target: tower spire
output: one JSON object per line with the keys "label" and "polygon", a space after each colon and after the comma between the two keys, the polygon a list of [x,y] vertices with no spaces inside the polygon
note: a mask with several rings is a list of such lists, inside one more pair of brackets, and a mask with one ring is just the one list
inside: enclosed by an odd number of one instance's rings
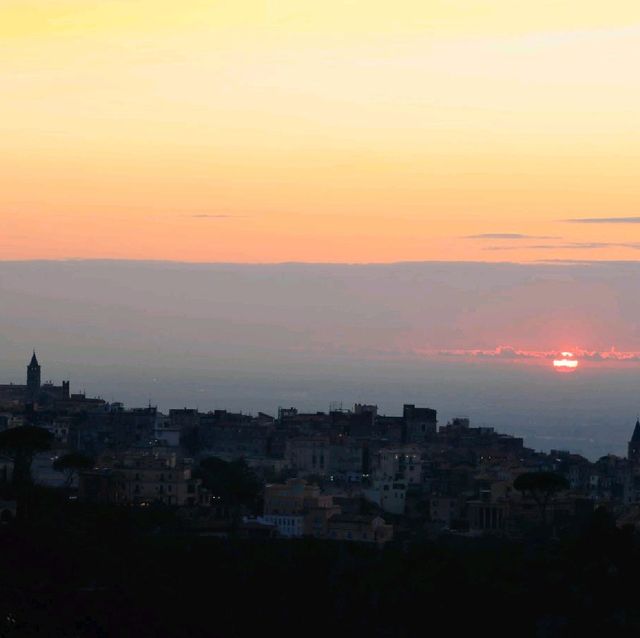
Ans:
{"label": "tower spire", "polygon": [[41,366],[40,366],[34,349],[32,357],[27,369],[27,399],[32,402],[36,401],[40,393],[41,381]]}

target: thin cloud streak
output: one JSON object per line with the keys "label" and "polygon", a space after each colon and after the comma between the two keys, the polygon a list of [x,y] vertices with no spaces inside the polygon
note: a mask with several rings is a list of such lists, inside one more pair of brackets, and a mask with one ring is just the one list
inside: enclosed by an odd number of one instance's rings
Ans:
{"label": "thin cloud streak", "polygon": [[574,218],[561,220],[566,223],[587,224],[640,224],[640,216],[631,216],[629,217],[612,217],[590,218]]}
{"label": "thin cloud streak", "polygon": [[[562,350],[541,351],[518,349],[511,346],[499,346],[492,350],[481,349],[461,349],[441,350],[429,353],[425,352],[421,353],[441,356],[480,359],[488,359],[514,361],[521,360],[553,360],[562,356]],[[614,348],[607,351],[601,351],[577,349],[571,350],[578,360],[596,362],[603,362],[640,363],[640,352],[619,351]]]}
{"label": "thin cloud streak", "polygon": [[545,250],[560,249],[592,250],[615,247],[620,248],[625,248],[637,250],[640,249],[640,242],[570,242],[572,243],[558,244],[542,244],[529,246],[528,248]]}
{"label": "thin cloud streak", "polygon": [[620,248],[636,250],[640,250],[640,242],[573,242],[561,244],[543,244],[519,245],[492,245],[484,247],[483,250],[490,251],[515,250],[525,249],[536,250],[596,250],[610,248]]}
{"label": "thin cloud streak", "polygon": [[471,235],[464,237],[467,239],[476,239],[480,240],[487,239],[502,240],[500,239],[509,240],[544,240],[561,239],[561,237],[553,236],[540,236],[517,233],[484,233],[480,234]]}
{"label": "thin cloud streak", "polygon": [[246,217],[241,215],[221,214],[194,214],[189,216],[192,218],[199,219],[222,219],[237,218]]}

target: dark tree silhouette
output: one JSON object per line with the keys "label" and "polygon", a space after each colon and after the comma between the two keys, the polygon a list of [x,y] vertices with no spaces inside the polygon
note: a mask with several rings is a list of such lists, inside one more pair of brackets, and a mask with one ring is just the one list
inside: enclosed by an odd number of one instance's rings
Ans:
{"label": "dark tree silhouette", "polygon": [[45,429],[34,426],[21,426],[0,432],[0,452],[13,461],[13,484],[17,487],[30,485],[32,481],[31,468],[34,456],[38,453],[50,449],[53,436]]}
{"label": "dark tree silhouette", "polygon": [[78,452],[72,452],[57,458],[53,465],[54,470],[65,473],[65,487],[70,487],[74,478],[80,471],[93,468],[93,459],[90,457]]}
{"label": "dark tree silhouette", "polygon": [[538,506],[542,525],[546,527],[547,517],[547,509],[549,501],[553,496],[569,487],[567,480],[562,475],[552,472],[528,472],[517,477],[514,482],[514,488],[526,495],[531,496]]}
{"label": "dark tree silhouette", "polygon": [[240,459],[228,462],[216,457],[207,457],[200,462],[198,476],[202,478],[204,487],[210,491],[213,497],[220,499],[223,503],[232,508],[243,507],[254,507],[260,492],[260,484],[254,473],[249,467],[244,459]]}

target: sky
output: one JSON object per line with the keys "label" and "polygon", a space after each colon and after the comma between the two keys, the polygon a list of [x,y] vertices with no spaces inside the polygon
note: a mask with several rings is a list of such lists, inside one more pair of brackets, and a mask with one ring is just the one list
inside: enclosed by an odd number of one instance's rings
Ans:
{"label": "sky", "polygon": [[7,260],[56,259],[137,259],[206,262],[390,262],[418,260],[532,262],[558,260],[636,260],[640,254],[640,129],[636,123],[640,105],[640,5],[631,1],[398,0],[394,2],[318,0],[2,0],[0,8],[0,258]]}

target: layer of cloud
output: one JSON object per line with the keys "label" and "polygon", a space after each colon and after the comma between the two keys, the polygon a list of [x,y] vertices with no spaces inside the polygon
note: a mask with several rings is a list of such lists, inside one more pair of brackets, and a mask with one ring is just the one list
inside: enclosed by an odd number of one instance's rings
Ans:
{"label": "layer of cloud", "polygon": [[517,233],[484,233],[467,236],[466,239],[474,239],[513,240],[541,240],[560,239],[560,237],[550,236],[540,236]]}
{"label": "layer of cloud", "polygon": [[[513,361],[534,359],[551,360],[562,358],[562,351],[553,350],[547,351],[541,351],[518,349],[511,346],[499,346],[494,349],[462,349],[440,350],[434,353],[422,353],[426,354],[435,354],[443,356],[484,359],[496,359]],[[572,351],[574,356],[579,360],[597,362],[623,362],[640,363],[640,352],[619,351],[613,348],[607,351],[599,351],[578,349]]]}
{"label": "layer of cloud", "polygon": [[636,250],[640,249],[640,242],[569,242],[571,243],[557,244],[541,244],[529,246],[531,248],[548,250],[555,249],[590,250],[608,248],[627,248]]}
{"label": "layer of cloud", "polygon": [[221,214],[194,214],[189,217],[200,219],[221,219],[238,218],[245,217],[241,215]]}
{"label": "layer of cloud", "polygon": [[640,250],[640,242],[571,242],[567,243],[558,244],[500,245],[492,245],[484,247],[483,250],[492,251],[501,251],[529,249],[534,250],[596,250],[610,248],[622,248],[636,250]]}
{"label": "layer of cloud", "polygon": [[569,223],[584,224],[640,224],[640,216],[632,216],[628,217],[609,217],[587,218],[579,218],[565,219],[561,221]]}

